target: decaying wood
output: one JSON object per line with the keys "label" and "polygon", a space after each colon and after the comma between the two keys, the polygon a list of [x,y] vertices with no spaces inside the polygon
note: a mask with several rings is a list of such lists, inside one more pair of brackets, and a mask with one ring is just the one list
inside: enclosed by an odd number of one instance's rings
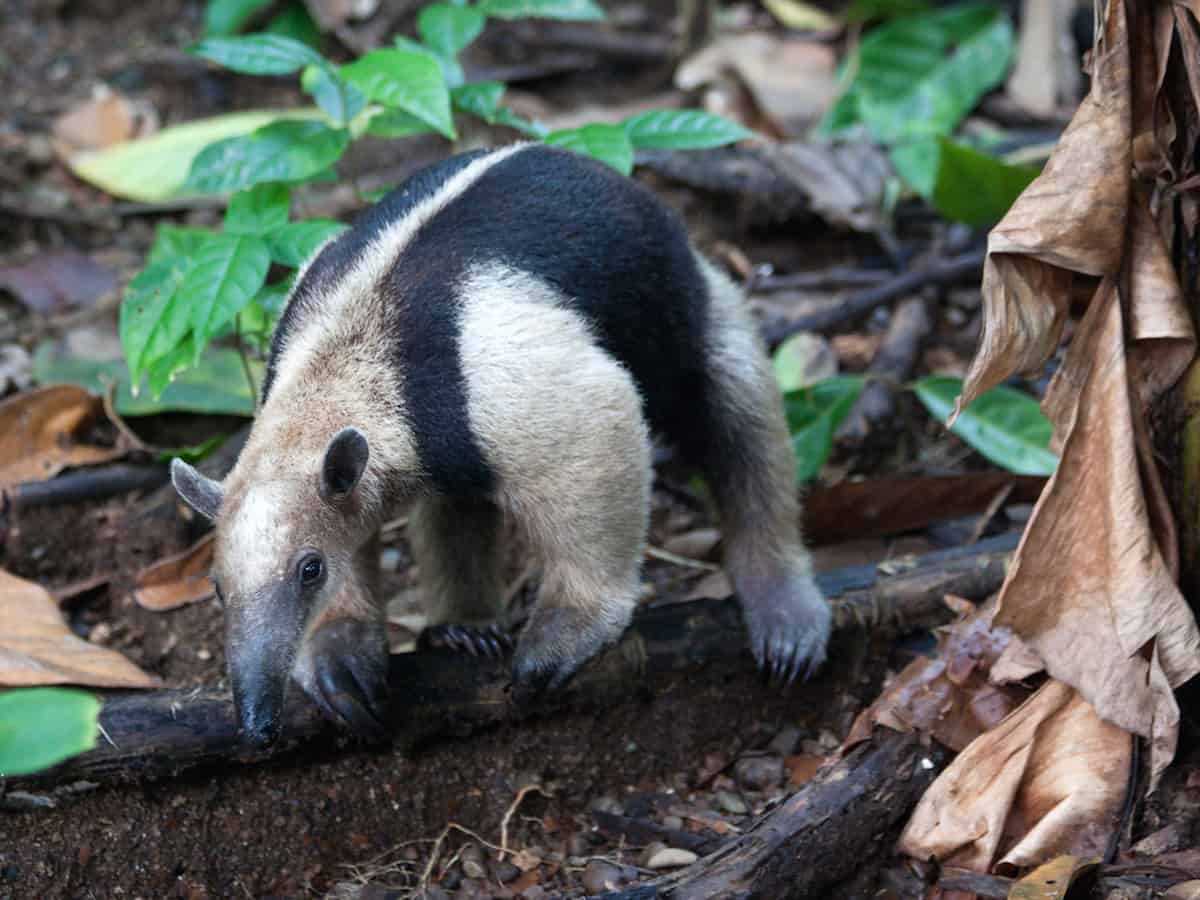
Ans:
{"label": "decaying wood", "polygon": [[[535,708],[514,708],[509,696],[508,661],[474,659],[441,649],[391,656],[389,678],[395,700],[391,718],[395,740],[411,746],[437,736],[459,736],[509,720],[556,711],[611,706],[649,693],[682,675],[715,674],[753,666],[735,598],[660,605],[642,610],[621,642],[590,662],[566,690],[547,697]],[[207,689],[107,694],[101,717],[104,740],[91,751],[23,783],[51,784],[79,780],[127,780],[174,775],[197,764],[263,758],[248,755],[239,743],[234,709],[229,692]],[[818,576],[823,588],[834,599],[836,627],[901,627],[946,620],[942,598],[947,592],[979,600],[998,589],[1017,535],[1006,535],[971,546],[909,559],[889,559],[886,574],[871,566],[835,570]],[[329,729],[312,706],[294,691],[285,712],[284,740],[272,751],[276,754]]]}
{"label": "decaying wood", "polygon": [[680,872],[638,886],[631,890],[600,895],[603,900],[698,900],[815,898],[828,896],[833,886],[855,874],[865,860],[875,856],[944,766],[950,753],[937,745],[925,747],[915,735],[880,730],[874,739],[818,773],[810,782],[736,838]]}
{"label": "decaying wood", "polygon": [[163,465],[137,465],[123,462],[76,469],[46,480],[20,483],[7,493],[13,509],[20,510],[62,504],[103,500],[126,493],[157,488],[168,480],[167,468]]}

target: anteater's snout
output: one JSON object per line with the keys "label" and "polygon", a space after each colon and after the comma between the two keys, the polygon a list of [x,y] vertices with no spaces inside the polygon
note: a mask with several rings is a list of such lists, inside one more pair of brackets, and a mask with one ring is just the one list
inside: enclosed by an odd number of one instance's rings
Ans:
{"label": "anteater's snout", "polygon": [[255,646],[240,646],[229,656],[229,670],[239,727],[239,735],[243,743],[256,749],[265,749],[279,738],[283,729],[283,718],[286,688],[290,673],[287,654],[269,642]]}
{"label": "anteater's snout", "polygon": [[277,705],[265,700],[248,699],[237,704],[237,710],[239,722],[239,736],[242,743],[252,749],[261,750],[267,749],[277,741],[282,731],[282,703]]}

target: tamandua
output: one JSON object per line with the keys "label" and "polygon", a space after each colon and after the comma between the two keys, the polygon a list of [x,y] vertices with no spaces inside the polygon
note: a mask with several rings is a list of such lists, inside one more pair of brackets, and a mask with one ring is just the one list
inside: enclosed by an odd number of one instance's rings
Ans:
{"label": "tamandua", "polygon": [[460,154],[421,171],[361,216],[352,229],[323,246],[299,273],[273,339],[258,418],[235,467],[222,484],[175,459],[172,480],[182,499],[217,524],[213,577],[225,605],[229,671],[244,737],[261,746],[278,736],[287,682],[293,677],[326,714],[363,733],[379,733],[387,700],[384,607],[373,586],[379,527],[401,504],[413,503],[409,527],[432,624],[484,625],[502,615],[499,538],[504,517],[519,528],[543,566],[539,599],[515,645],[513,687],[528,692],[559,687],[587,660],[621,635],[637,602],[651,491],[651,430],[662,435],[706,475],[722,515],[727,561],[758,663],[787,680],[822,663],[832,620],[799,533],[793,456],[771,367],[739,289],[691,246],[682,222],[644,187],[592,160],[538,143]]}

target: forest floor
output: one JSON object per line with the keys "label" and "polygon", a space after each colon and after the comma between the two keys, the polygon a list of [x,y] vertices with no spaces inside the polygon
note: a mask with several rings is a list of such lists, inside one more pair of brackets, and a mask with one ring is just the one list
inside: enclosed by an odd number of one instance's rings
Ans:
{"label": "forest floor", "polygon": [[[807,780],[846,736],[857,714],[875,699],[887,677],[934,643],[929,632],[877,638],[864,630],[838,636],[824,672],[787,690],[765,684],[746,653],[738,669],[669,683],[608,709],[571,711],[414,748],[365,748],[332,734],[257,765],[203,767],[161,780],[80,787],[49,806],[37,796],[0,796],[0,898],[317,896],[429,887],[431,896],[528,898],[591,895],[613,890],[660,870],[664,846],[703,855]],[[200,33],[202,5],[194,0],[142,4],[9,0],[0,36],[0,329],[16,327],[14,344],[32,350],[36,316],[15,299],[11,269],[59,251],[83,255],[122,283],[142,265],[158,222],[215,225],[221,213],[211,207],[115,210],[111,198],[77,180],[55,159],[50,124],[105,83],[158,113],[164,125],[235,109],[297,103],[292,83],[231,75],[181,53]],[[225,684],[222,612],[213,598],[163,613],[144,609],[131,596],[137,573],[194,541],[194,525],[142,516],[143,494],[0,515],[0,567],[64,595],[73,632],[118,651],[171,687]],[[883,248],[871,237],[832,229],[815,216],[758,224],[737,201],[644,174],[643,179],[684,215],[698,243],[724,261],[743,260],[779,275],[819,271],[838,265],[866,271],[889,264]],[[820,478],[822,486],[887,475],[940,476],[984,471],[990,466],[901,395],[892,422],[854,441],[840,441]],[[819,569],[878,564],[1020,528],[1031,504],[1003,501],[969,516],[910,531],[826,540],[836,526],[810,522]],[[1200,748],[1185,710],[1184,749],[1156,795],[1132,817],[1126,848],[1150,836],[1146,856],[1200,872]],[[619,106],[671,88],[670,65],[622,60],[520,83],[527,102],[550,112]],[[932,319],[910,374],[963,373],[979,334],[979,292],[972,286],[925,292]],[[707,557],[715,524],[680,473],[665,464],[657,481],[651,543],[683,557]],[[417,138],[402,142],[364,141],[345,160],[350,171],[402,175],[450,151],[441,140]],[[827,335],[826,345],[841,372],[864,372],[889,327],[891,313],[884,307]],[[160,446],[181,446],[236,429],[241,419],[175,413],[128,420],[142,439]],[[883,847],[839,896],[926,897],[921,876]],[[719,576],[662,558],[647,563],[648,604],[723,593]],[[416,584],[402,528],[387,534],[382,562],[388,594],[410,599]],[[763,316],[795,316],[827,299],[816,291],[754,293]],[[93,351],[118,347],[111,314],[53,337]],[[480,65],[538,60],[538,47],[512,39],[481,48]],[[913,232],[926,242],[934,226],[918,218]],[[498,859],[502,830],[515,854]],[[0,371],[0,396],[13,389]],[[114,439],[102,425],[96,440]]]}

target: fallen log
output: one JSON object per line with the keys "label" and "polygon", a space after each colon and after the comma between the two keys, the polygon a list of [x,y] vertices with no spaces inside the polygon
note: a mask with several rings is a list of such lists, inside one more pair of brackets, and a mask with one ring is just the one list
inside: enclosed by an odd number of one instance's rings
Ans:
{"label": "fallen log", "polygon": [[874,739],[816,774],[813,779],[740,835],[680,872],[621,891],[596,896],[593,900],[757,900],[828,897],[833,887],[857,873],[864,861],[875,856],[946,763],[951,754],[939,745],[923,746],[918,735],[878,730]]}
{"label": "fallen log", "polygon": [[[504,721],[561,710],[605,707],[653,694],[654,686],[703,668],[722,667],[732,670],[753,665],[735,598],[658,605],[640,611],[623,639],[584,668],[567,689],[544,698],[534,708],[516,708],[510,699],[508,662],[473,658],[438,648],[391,656],[389,678],[394,698],[391,721],[394,739],[411,747],[438,736],[462,736]],[[96,748],[44,773],[10,781],[10,785],[45,786],[79,781],[117,781],[172,776],[196,765],[230,761],[252,762],[288,750],[304,740],[332,731],[313,706],[293,690],[285,712],[284,738],[266,754],[248,752],[239,742],[234,707],[228,691],[202,688],[134,693],[107,692],[100,719],[104,737]],[[948,615],[941,598],[947,593],[980,600],[999,588],[1018,535],[1008,534],[969,546],[918,557],[890,559],[885,566],[860,566],[821,573],[817,578],[834,605],[835,627],[908,628],[944,622]]]}

